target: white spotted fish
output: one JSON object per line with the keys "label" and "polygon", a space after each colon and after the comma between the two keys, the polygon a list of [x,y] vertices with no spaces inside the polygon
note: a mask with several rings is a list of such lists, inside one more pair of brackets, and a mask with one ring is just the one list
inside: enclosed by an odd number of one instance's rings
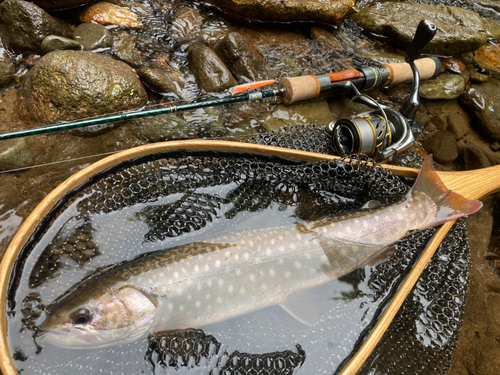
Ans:
{"label": "white spotted fish", "polygon": [[482,207],[482,202],[467,199],[446,189],[432,168],[432,158],[428,157],[416,182],[404,201],[395,205],[338,219],[326,219],[293,226],[244,231],[210,241],[193,243],[150,254],[116,266],[94,279],[84,280],[73,290],[49,306],[45,320],[40,327],[43,340],[58,346],[71,348],[102,347],[134,341],[151,332],[195,328],[222,321],[270,306],[278,304],[303,323],[314,324],[318,319],[312,296],[308,290],[366,265],[383,255],[387,247],[403,237],[410,230],[423,229],[474,213]]}

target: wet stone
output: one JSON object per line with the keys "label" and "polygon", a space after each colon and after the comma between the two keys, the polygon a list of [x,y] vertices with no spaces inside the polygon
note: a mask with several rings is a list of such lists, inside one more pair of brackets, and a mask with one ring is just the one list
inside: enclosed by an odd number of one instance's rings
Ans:
{"label": "wet stone", "polygon": [[55,123],[62,120],[69,120],[89,117],[141,107],[147,103],[147,94],[134,71],[126,64],[107,56],[85,51],[55,51],[43,56],[40,60],[26,75],[22,89],[24,101],[21,108],[30,108],[23,113],[25,120],[30,121],[35,125]]}
{"label": "wet stone", "polygon": [[285,126],[306,125],[310,124],[321,125],[327,125],[334,120],[328,104],[325,100],[319,100],[306,103],[297,103],[287,106],[280,104],[273,111],[264,113],[260,117],[261,126],[265,128],[268,131],[273,131]]}
{"label": "wet stone", "polygon": [[113,46],[113,39],[111,33],[103,26],[99,24],[93,23],[83,23],[75,29],[73,38],[77,41],[82,45],[84,49],[90,51],[99,48],[105,48]]}
{"label": "wet stone", "polygon": [[465,64],[460,60],[456,58],[452,57],[450,58],[444,59],[441,61],[444,69],[453,73],[459,74],[464,72],[466,68]]}
{"label": "wet stone", "polygon": [[13,63],[9,61],[1,61],[0,59],[0,86],[2,86],[6,85],[11,82],[14,77],[15,73],[15,68]]}
{"label": "wet stone", "polygon": [[487,157],[482,150],[474,145],[465,145],[462,147],[462,151],[463,157],[465,170],[471,170],[489,167],[491,166],[491,163]]}
{"label": "wet stone", "polygon": [[183,77],[182,73],[173,69],[173,68],[165,66],[166,67],[144,67],[138,70],[138,74],[142,82],[153,91],[160,94],[174,94],[174,99],[178,99],[182,97],[182,92],[184,88]]}
{"label": "wet stone", "polygon": [[474,54],[474,62],[478,67],[494,77],[493,78],[500,79],[500,44],[488,44],[478,49]]}
{"label": "wet stone", "polygon": [[463,94],[460,99],[463,105],[464,105],[472,110],[479,121],[473,121],[472,123],[476,129],[480,131],[484,135],[491,141],[496,141],[500,140],[500,82],[496,81],[491,82],[478,85],[474,84],[467,90]]}
{"label": "wet stone", "polygon": [[435,161],[439,163],[449,163],[454,161],[458,156],[458,148],[455,137],[451,132],[444,130],[433,132],[426,141],[425,147],[429,154],[433,154]]}
{"label": "wet stone", "polygon": [[42,41],[49,35],[57,35],[70,38],[73,33],[69,24],[50,15],[33,3],[19,0],[7,0],[0,4],[0,35],[4,43],[13,50],[19,53],[40,53]]}
{"label": "wet stone", "polygon": [[85,10],[80,15],[80,21],[83,23],[97,23],[105,26],[112,25],[129,28],[142,28],[142,22],[138,20],[138,16],[134,13],[126,8],[113,4],[105,2],[102,2],[91,6]]}
{"label": "wet stone", "polygon": [[318,27],[312,27],[310,34],[311,39],[316,41],[321,48],[323,52],[327,54],[327,55],[331,55],[338,56],[343,49],[342,45],[337,38],[333,34],[322,28]]}
{"label": "wet stone", "polygon": [[248,19],[261,21],[271,21],[285,22],[300,21],[314,21],[323,22],[329,24],[335,24],[341,21],[347,12],[351,9],[354,4],[353,0],[334,0],[330,1],[316,0],[310,0],[306,1],[300,0],[289,0],[285,2],[281,0],[269,0],[264,2],[260,0],[211,0],[211,2],[229,16],[239,19]]}
{"label": "wet stone", "polygon": [[500,39],[500,20],[496,20],[488,18],[482,18],[483,23],[485,27],[487,33],[490,34],[491,39],[496,40]]}
{"label": "wet stone", "polygon": [[34,158],[33,154],[25,138],[19,138],[17,139],[13,139],[2,141],[0,144],[0,171],[4,171],[12,169],[20,168],[29,166],[33,164]]}
{"label": "wet stone", "polygon": [[197,83],[200,88],[208,92],[220,92],[237,85],[237,82],[229,70],[224,64],[213,50],[206,46],[200,43],[192,43],[188,49],[188,55],[189,67],[194,75]]}
{"label": "wet stone", "polygon": [[477,13],[468,10],[450,6],[439,6],[411,3],[397,3],[389,2],[363,9],[352,16],[353,20],[359,25],[370,32],[388,37],[388,40],[392,40],[399,45],[406,48],[413,38],[417,26],[422,19],[434,21],[439,30],[436,35],[424,49],[424,53],[443,55],[456,55],[464,52],[473,51],[485,44],[488,38],[482,19]]}
{"label": "wet stone", "polygon": [[197,39],[200,37],[201,28],[203,20],[200,14],[193,8],[184,7],[177,10],[173,21],[171,27],[171,34],[173,39],[179,44],[188,43]]}
{"label": "wet stone", "polygon": [[453,99],[457,98],[461,95],[465,88],[465,82],[464,78],[460,75],[456,74],[451,75],[447,74],[441,74],[434,80],[429,80],[422,83],[419,90],[419,93],[422,98],[429,99]]}
{"label": "wet stone", "polygon": [[138,119],[133,122],[138,127],[137,131],[137,135],[139,138],[148,142],[158,142],[171,140],[184,139],[188,138],[190,127],[187,121],[173,114],[169,114],[165,115],[161,115],[148,118]]}
{"label": "wet stone", "polygon": [[267,65],[262,54],[249,44],[247,40],[240,34],[236,32],[233,32],[226,35],[218,45],[213,49],[230,70],[237,79],[247,82],[250,81],[256,81],[269,79],[270,75]]}
{"label": "wet stone", "polygon": [[113,33],[113,46],[112,51],[115,56],[119,59],[125,62],[134,68],[138,68],[143,65],[145,61],[141,53],[137,48],[137,37],[131,34],[124,30],[121,30]]}
{"label": "wet stone", "polygon": [[58,50],[82,50],[83,46],[79,42],[72,39],[62,37],[54,35],[50,35],[45,38],[41,44],[42,54],[46,54],[53,51]]}

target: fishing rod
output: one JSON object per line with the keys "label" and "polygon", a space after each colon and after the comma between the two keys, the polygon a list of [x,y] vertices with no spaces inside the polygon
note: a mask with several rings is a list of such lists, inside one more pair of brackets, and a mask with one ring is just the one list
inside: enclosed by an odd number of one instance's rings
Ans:
{"label": "fishing rod", "polygon": [[[332,123],[329,128],[333,135],[333,147],[340,154],[359,152],[374,156],[375,160],[385,160],[389,157],[406,149],[414,142],[409,125],[419,104],[418,91],[420,79],[428,79],[436,77],[441,71],[441,64],[439,59],[435,57],[418,58],[422,49],[433,37],[437,29],[431,21],[421,21],[412,42],[407,50],[407,63],[386,64],[379,67],[367,67],[323,74],[280,78],[277,89],[262,91],[255,90],[278,82],[274,80],[270,80],[248,83],[236,86],[229,90],[231,96],[184,104],[168,104],[158,108],[137,110],[104,116],[64,122],[57,124],[0,134],[0,141],[8,139],[87,127],[115,122],[186,111],[207,107],[279,97],[285,105],[335,94],[347,94],[374,109],[375,112],[364,113],[354,119],[349,118],[345,121]],[[380,105],[373,99],[360,93],[360,91],[382,86],[390,86],[414,81],[410,98],[400,112]],[[397,145],[386,153],[385,148],[393,143]],[[361,122],[368,122],[368,126]]]}
{"label": "fishing rod", "polygon": [[[160,108],[144,109],[93,118],[64,122],[56,124],[13,132],[0,133],[0,140],[9,139],[86,127],[159,115],[180,112],[202,108],[275,97],[282,97],[282,102],[287,105],[297,102],[309,100],[335,93],[346,93],[351,84],[360,90],[389,85],[394,85],[412,80],[412,73],[410,65],[406,63],[396,63],[381,66],[347,70],[319,75],[310,75],[297,77],[283,78],[279,81],[278,89],[263,91],[258,91],[254,89],[276,83],[276,79],[249,83],[237,86],[230,89],[231,96],[227,97],[177,105],[169,104]],[[433,57],[420,59],[415,62],[423,79],[430,79],[440,72],[441,65],[438,59]]]}

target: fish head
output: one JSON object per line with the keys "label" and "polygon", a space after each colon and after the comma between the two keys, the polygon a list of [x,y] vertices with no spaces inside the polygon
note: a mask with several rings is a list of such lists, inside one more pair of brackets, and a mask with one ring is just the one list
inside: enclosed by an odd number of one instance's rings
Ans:
{"label": "fish head", "polygon": [[97,348],[132,342],[137,340],[148,332],[154,321],[156,306],[154,299],[148,296],[142,291],[132,286],[123,286],[119,288],[110,288],[106,290],[88,285],[81,290],[76,290],[48,308],[45,319],[39,327],[42,340],[58,347],[81,349],[82,348]]}

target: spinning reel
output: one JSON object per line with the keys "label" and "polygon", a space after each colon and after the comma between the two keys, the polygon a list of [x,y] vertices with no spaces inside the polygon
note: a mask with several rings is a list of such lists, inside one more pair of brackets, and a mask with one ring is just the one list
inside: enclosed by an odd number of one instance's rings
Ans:
{"label": "spinning reel", "polygon": [[[414,37],[406,52],[406,61],[411,67],[413,78],[413,83],[410,96],[399,112],[378,103],[372,98],[361,93],[355,85],[348,83],[347,87],[354,96],[339,116],[339,120],[333,122],[328,126],[331,132],[334,150],[337,154],[342,155],[354,153],[363,153],[371,157],[376,161],[388,161],[410,148],[415,139],[410,126],[411,126],[420,103],[419,95],[420,75],[414,61],[420,56],[422,50],[432,39],[436,35],[437,27],[432,21],[423,20],[419,23]],[[373,110],[345,118],[341,116],[354,101],[358,101],[374,109]],[[373,88],[377,82],[377,71],[373,68],[365,68],[363,71],[368,81],[370,73],[373,77]],[[440,74],[440,69],[436,69],[435,75]],[[435,59],[436,63],[440,65],[439,60]]]}

